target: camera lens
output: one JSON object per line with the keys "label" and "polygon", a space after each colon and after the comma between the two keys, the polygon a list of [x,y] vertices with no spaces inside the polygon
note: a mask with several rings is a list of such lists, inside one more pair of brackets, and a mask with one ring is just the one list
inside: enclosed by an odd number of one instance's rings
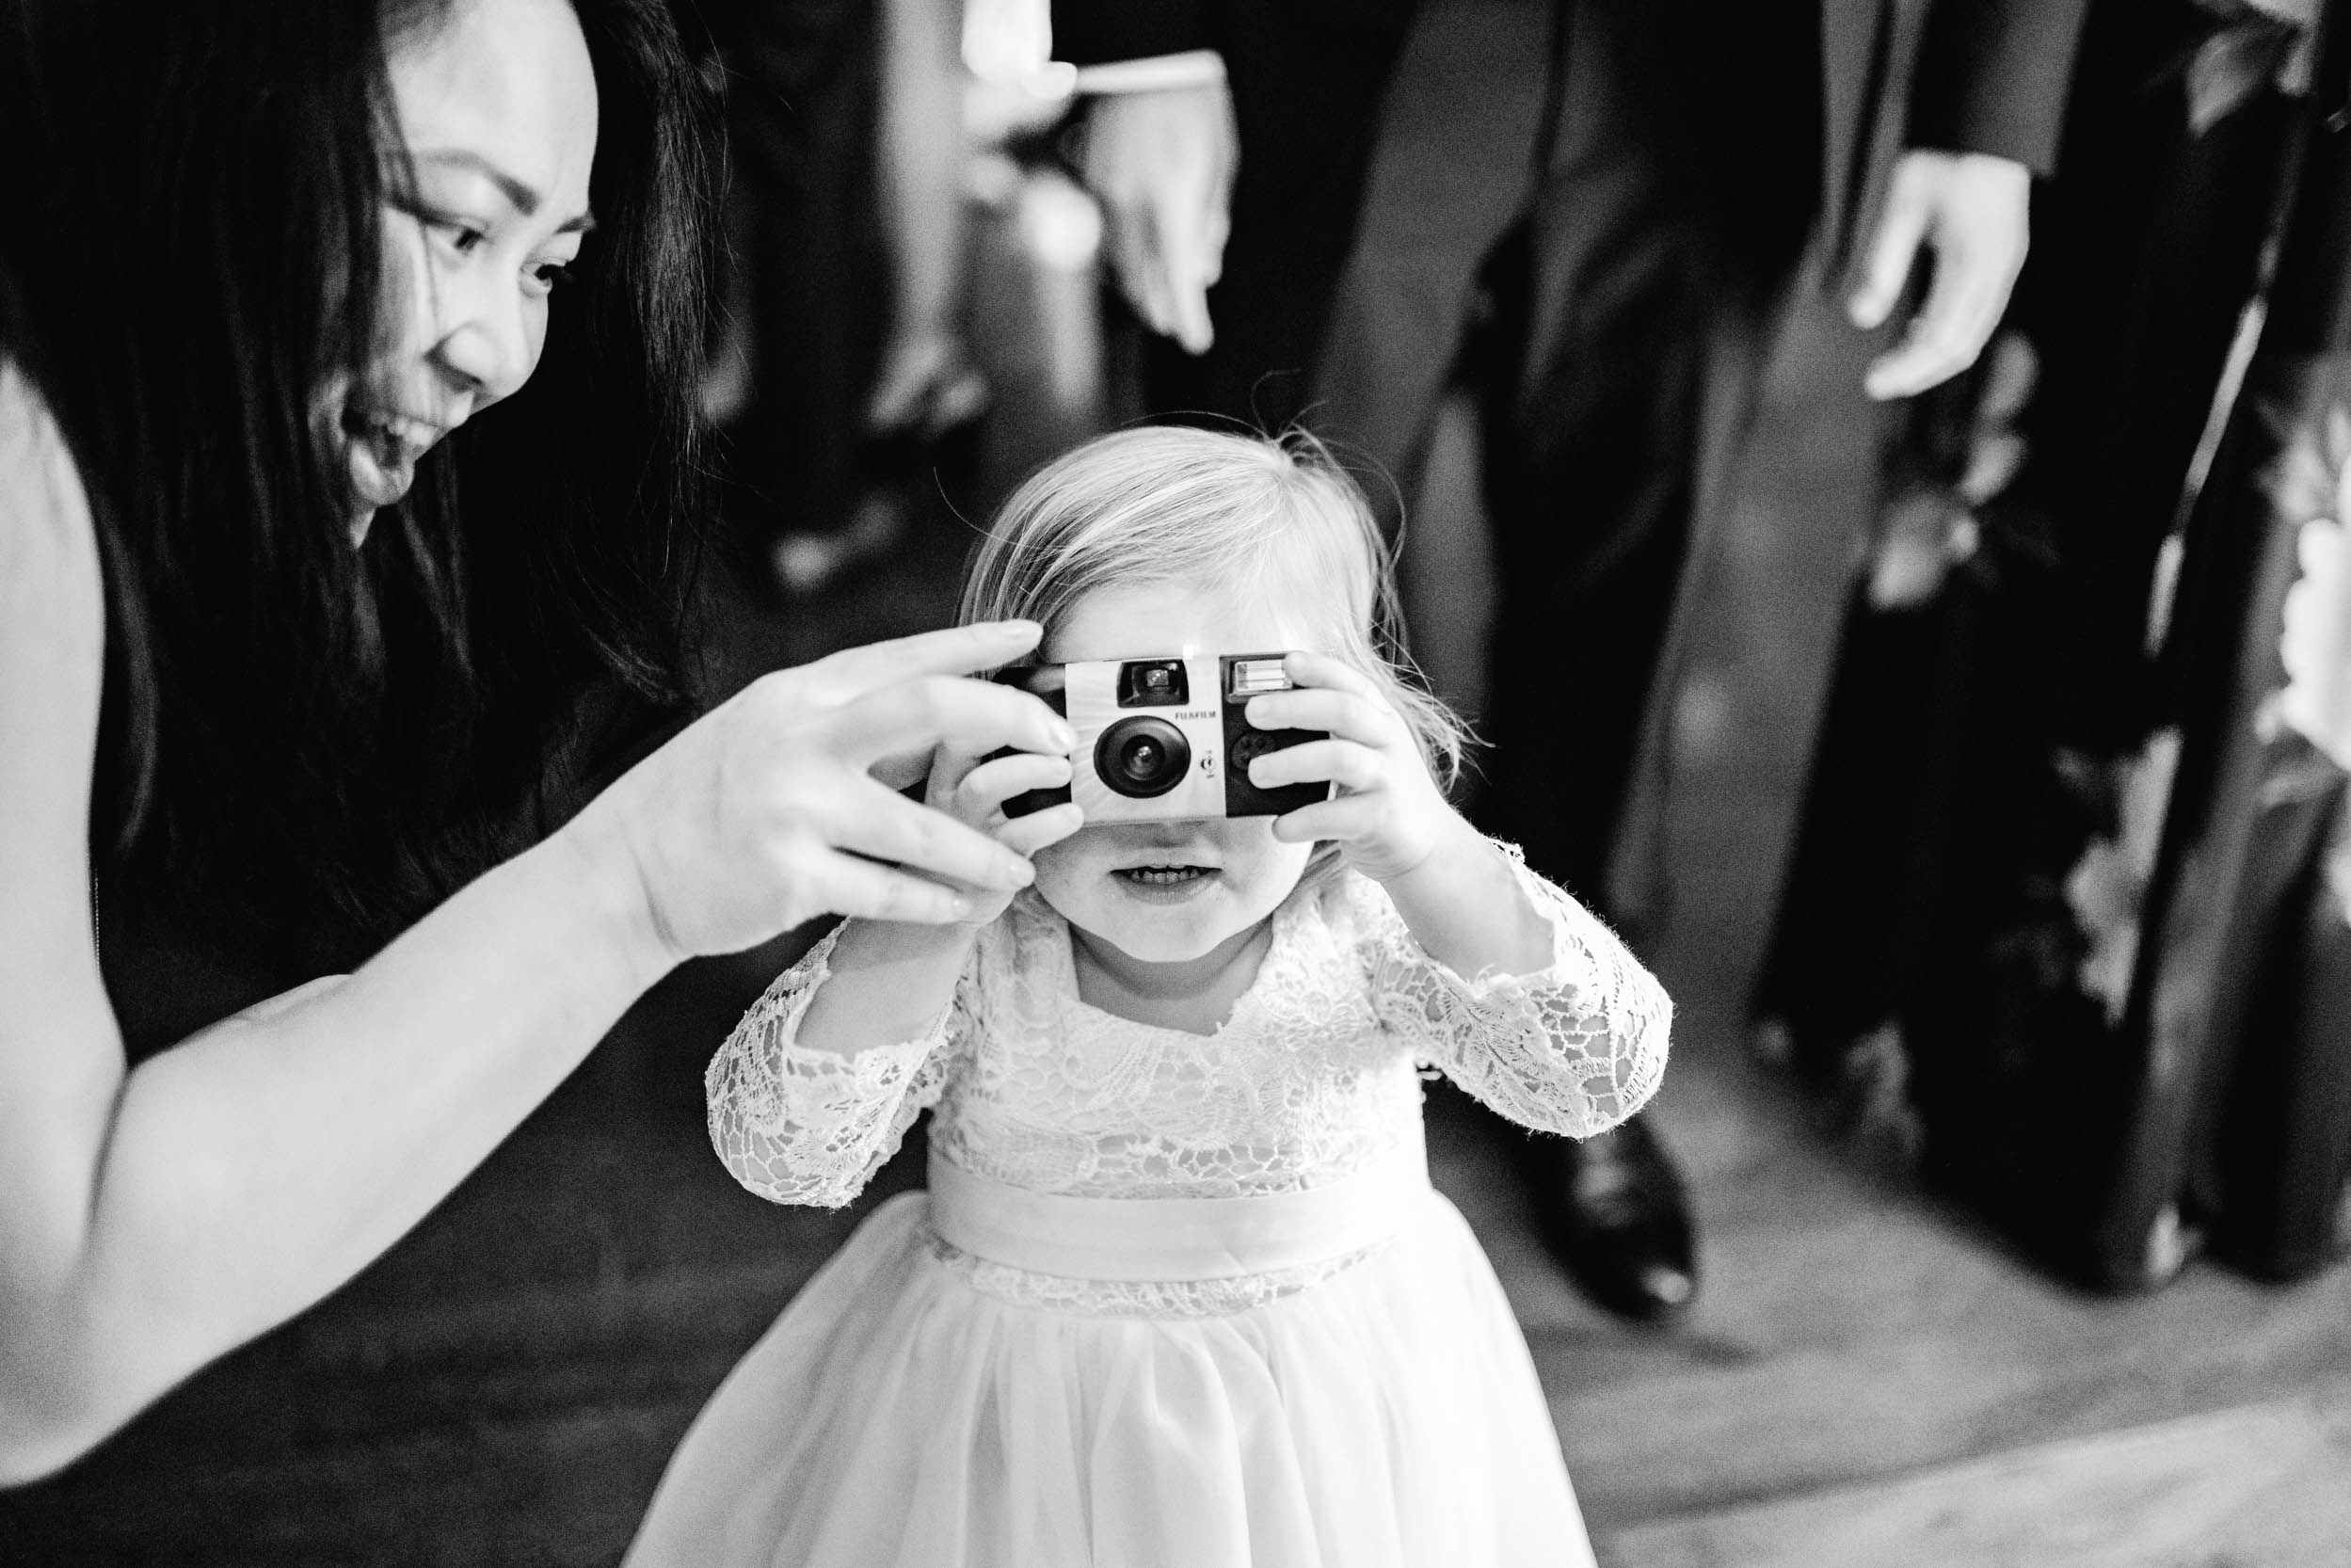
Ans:
{"label": "camera lens", "polygon": [[1149,798],[1168,792],[1183,779],[1191,765],[1191,750],[1183,733],[1173,725],[1156,717],[1134,717],[1118,722],[1103,731],[1095,749],[1096,773],[1105,786],[1116,793],[1131,798]]}

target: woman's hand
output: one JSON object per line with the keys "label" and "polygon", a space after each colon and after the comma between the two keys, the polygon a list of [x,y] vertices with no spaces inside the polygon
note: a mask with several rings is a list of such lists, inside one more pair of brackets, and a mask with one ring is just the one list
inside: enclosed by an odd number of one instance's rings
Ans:
{"label": "woman's hand", "polygon": [[1283,664],[1296,689],[1255,697],[1248,708],[1248,722],[1261,729],[1297,728],[1327,731],[1329,737],[1266,754],[1250,762],[1249,780],[1261,789],[1327,780],[1340,787],[1333,798],[1283,815],[1272,824],[1276,838],[1286,841],[1335,840],[1354,870],[1384,883],[1420,866],[1448,830],[1462,824],[1429,773],[1410,728],[1370,680],[1335,657],[1293,651]]}
{"label": "woman's hand", "polygon": [[922,776],[936,750],[977,757],[1003,747],[1065,755],[1075,742],[1066,723],[1031,694],[959,676],[1009,663],[1034,646],[1041,630],[1031,622],[1007,622],[953,629],[844,651],[755,681],[625,775],[567,828],[668,961],[744,949],[825,913],[934,925],[970,920],[982,899],[1005,896],[1034,877],[1024,853],[946,813],[895,792]]}
{"label": "woman's hand", "polygon": [[[912,925],[903,916],[848,921],[829,958],[829,972],[803,1016],[794,1040],[799,1047],[844,1053],[921,1037],[951,999],[980,930],[1002,913],[1017,884],[984,885],[960,878],[953,887],[960,911],[949,920]],[[1002,802],[1023,791],[1066,785],[1072,774],[1067,744],[990,757],[996,749],[951,740],[937,747],[925,790],[927,808],[964,833],[988,836],[1025,869],[1028,856],[1075,831],[1083,820],[1080,808],[1067,803],[1015,820],[1003,816]]]}
{"label": "woman's hand", "polygon": [[[1064,803],[1016,819],[1004,816],[1003,802],[1027,791],[1066,787],[1072,779],[1072,760],[1066,749],[1053,753],[1020,751],[995,757],[942,745],[932,766],[926,803],[1026,858],[1066,838],[1083,824],[1083,811],[1073,803]],[[961,922],[975,929],[995,920],[1009,904],[1013,890],[967,886],[959,889],[968,904]]]}

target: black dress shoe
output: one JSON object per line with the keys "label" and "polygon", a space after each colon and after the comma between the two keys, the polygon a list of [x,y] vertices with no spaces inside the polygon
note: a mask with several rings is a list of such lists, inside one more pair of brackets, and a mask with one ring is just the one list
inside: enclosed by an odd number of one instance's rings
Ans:
{"label": "black dress shoe", "polygon": [[1658,1140],[1639,1115],[1613,1129],[1584,1141],[1543,1137],[1529,1144],[1527,1167],[1539,1231],[1552,1254],[1589,1297],[1609,1311],[1637,1321],[1655,1322],[1672,1318],[1689,1305],[1698,1291],[1692,1224],[1684,1185]]}

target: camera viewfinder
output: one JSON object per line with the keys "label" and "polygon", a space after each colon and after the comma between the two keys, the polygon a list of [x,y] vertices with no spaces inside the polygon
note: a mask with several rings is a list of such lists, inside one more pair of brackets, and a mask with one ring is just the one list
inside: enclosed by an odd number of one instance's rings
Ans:
{"label": "camera viewfinder", "polygon": [[1181,707],[1189,701],[1187,672],[1181,659],[1128,662],[1121,665],[1117,699],[1119,707]]}

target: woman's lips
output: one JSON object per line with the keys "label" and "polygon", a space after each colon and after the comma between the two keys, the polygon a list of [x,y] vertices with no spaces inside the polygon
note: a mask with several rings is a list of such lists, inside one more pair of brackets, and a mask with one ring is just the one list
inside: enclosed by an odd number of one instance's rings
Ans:
{"label": "woman's lips", "polygon": [[355,501],[363,507],[377,509],[392,504],[404,497],[414,482],[414,461],[403,448],[363,437],[350,438],[346,449],[346,471]]}
{"label": "woman's lips", "polygon": [[345,469],[356,502],[371,509],[391,505],[403,497],[413,485],[416,464],[444,433],[440,425],[408,415],[366,415],[356,412],[344,422]]}

